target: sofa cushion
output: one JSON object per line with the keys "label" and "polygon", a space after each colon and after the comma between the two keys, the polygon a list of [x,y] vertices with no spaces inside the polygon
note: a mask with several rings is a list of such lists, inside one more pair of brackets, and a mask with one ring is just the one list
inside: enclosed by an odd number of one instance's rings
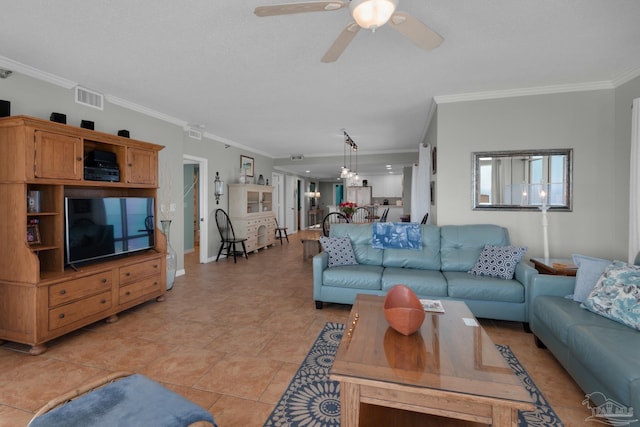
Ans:
{"label": "sofa cushion", "polygon": [[612,261],[575,254],[573,256],[573,262],[578,268],[576,275],[576,283],[573,295],[573,300],[582,303],[592,291],[606,267],[610,265]]}
{"label": "sofa cushion", "polygon": [[640,266],[631,265],[615,260],[611,265],[607,267],[594,288],[584,302],[584,306],[591,311],[636,329],[640,330]]}
{"label": "sofa cushion", "polygon": [[358,264],[375,265],[380,266],[382,263],[384,250],[372,248],[371,244],[372,238],[372,224],[333,224],[330,229],[330,237],[350,237],[355,256]]}
{"label": "sofa cushion", "polygon": [[493,301],[521,303],[525,301],[525,293],[523,285],[515,280],[507,280],[485,276],[474,276],[464,272],[443,272],[448,284],[448,296],[453,298],[462,299]]}
{"label": "sofa cushion", "polygon": [[467,272],[474,275],[495,277],[507,280],[512,280],[516,266],[521,260],[527,249],[526,247],[506,246],[499,246],[485,245],[473,267]]}
{"label": "sofa cushion", "polygon": [[381,290],[381,279],[383,271],[383,267],[379,266],[364,265],[358,264],[359,265],[340,266],[328,268],[323,271],[323,285],[346,288],[366,289]]}
{"label": "sofa cushion", "polygon": [[507,229],[496,225],[476,224],[471,225],[447,225],[441,227],[441,271],[460,271],[465,272],[470,270],[474,265],[478,257],[485,245],[504,246],[509,245],[509,238]]}
{"label": "sofa cushion", "polygon": [[416,294],[422,297],[443,297],[447,295],[447,283],[441,272],[436,270],[426,270],[407,268],[386,267],[382,276],[382,290],[388,290],[395,285],[402,284],[409,286]]}
{"label": "sofa cushion", "polygon": [[323,237],[320,238],[320,242],[323,248],[329,254],[328,266],[331,267],[343,265],[350,265],[357,264],[351,242],[349,237]]}
{"label": "sofa cushion", "polygon": [[388,267],[393,267],[412,268],[428,270],[440,270],[440,231],[439,227],[432,225],[420,225],[422,242],[420,250],[385,249],[383,257],[383,266]]}
{"label": "sofa cushion", "polygon": [[421,231],[420,224],[414,223],[373,222],[372,227],[373,231],[372,238],[372,247],[379,249],[393,249],[416,250],[420,250],[422,246]]}
{"label": "sofa cushion", "polygon": [[614,327],[618,326],[616,323],[603,317],[590,312],[580,307],[580,303],[578,303],[569,298],[565,298],[556,296],[537,296],[533,302],[531,315],[550,329],[554,336],[564,344],[567,344],[568,334],[569,329],[575,325],[579,325],[603,327]]}
{"label": "sofa cushion", "polygon": [[575,325],[569,330],[568,345],[569,351],[575,356],[590,373],[602,383],[606,383],[618,397],[626,402],[631,402],[630,388],[633,382],[640,378],[640,339],[640,332],[625,326],[609,322],[618,327],[603,327],[588,325]]}

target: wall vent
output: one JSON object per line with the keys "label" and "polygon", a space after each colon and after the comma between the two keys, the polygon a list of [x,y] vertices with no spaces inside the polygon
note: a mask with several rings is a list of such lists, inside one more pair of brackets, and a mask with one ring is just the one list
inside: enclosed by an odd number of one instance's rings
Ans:
{"label": "wall vent", "polygon": [[78,86],[76,86],[75,91],[75,101],[76,103],[101,110],[103,110],[104,100],[103,94]]}
{"label": "wall vent", "polygon": [[189,128],[188,131],[188,135],[189,137],[197,140],[201,140],[202,138],[202,132],[198,130],[191,128]]}
{"label": "wall vent", "polygon": [[295,161],[300,161],[304,159],[304,155],[302,154],[294,154],[290,155],[290,160]]}

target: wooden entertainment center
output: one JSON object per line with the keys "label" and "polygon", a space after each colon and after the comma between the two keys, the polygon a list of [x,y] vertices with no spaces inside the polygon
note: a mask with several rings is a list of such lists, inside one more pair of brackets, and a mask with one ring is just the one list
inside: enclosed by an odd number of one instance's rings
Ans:
{"label": "wooden entertainment center", "polygon": [[[65,263],[65,223],[64,197],[145,197],[154,199],[157,213],[158,154],[162,146],[72,126],[24,116],[0,118],[0,218],[5,222],[0,231],[0,342],[4,340],[30,345],[30,353],[36,355],[46,351],[46,342],[99,320],[117,321],[117,313],[151,299],[162,301],[166,292],[166,238],[155,225],[155,247],[125,256],[106,258],[72,268]],[[95,150],[115,155],[120,179],[116,182],[84,179],[85,159]],[[39,207],[29,209],[27,200],[32,191],[39,195]]]}

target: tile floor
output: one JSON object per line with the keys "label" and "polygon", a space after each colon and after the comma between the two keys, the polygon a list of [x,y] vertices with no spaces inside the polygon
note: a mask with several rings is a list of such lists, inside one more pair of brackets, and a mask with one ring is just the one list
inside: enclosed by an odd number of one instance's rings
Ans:
{"label": "tile floor", "polygon": [[[109,372],[124,370],[145,374],[208,409],[221,427],[243,427],[262,426],[326,321],[346,322],[350,306],[327,304],[323,310],[316,310],[312,298],[312,263],[302,260],[302,245],[299,234],[289,236],[290,243],[279,244],[234,263],[225,259],[209,264],[198,264],[196,254],[186,255],[186,275],[179,277],[163,303],[151,301],[121,314],[118,322],[113,324],[97,323],[49,343],[49,350],[38,357],[22,353],[23,348],[9,342],[0,347],[0,427],[25,426],[38,408],[54,397]],[[481,321],[494,342],[510,346],[567,426],[585,425],[585,419],[590,413],[581,404],[583,393],[546,350],[536,348],[531,335],[523,332],[521,324],[512,322]]]}

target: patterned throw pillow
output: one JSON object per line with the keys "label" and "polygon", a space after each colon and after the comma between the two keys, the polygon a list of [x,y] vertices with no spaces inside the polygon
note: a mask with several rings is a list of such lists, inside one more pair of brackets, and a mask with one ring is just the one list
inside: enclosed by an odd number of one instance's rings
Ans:
{"label": "patterned throw pillow", "polygon": [[348,236],[342,237],[323,237],[320,238],[320,242],[323,248],[329,254],[328,266],[330,267],[344,265],[350,265],[357,264],[350,238]]}
{"label": "patterned throw pillow", "polygon": [[468,273],[480,276],[487,276],[496,277],[507,280],[512,279],[515,271],[516,265],[520,262],[527,250],[527,247],[503,246],[499,246],[485,245],[478,259],[472,269]]}
{"label": "patterned throw pillow", "polygon": [[640,331],[640,266],[630,265],[620,261],[615,261],[607,267],[592,291],[582,305],[593,312],[636,329]]}
{"label": "patterned throw pillow", "polygon": [[377,249],[407,249],[422,250],[422,241],[420,224],[414,223],[407,223],[373,222],[372,248]]}

